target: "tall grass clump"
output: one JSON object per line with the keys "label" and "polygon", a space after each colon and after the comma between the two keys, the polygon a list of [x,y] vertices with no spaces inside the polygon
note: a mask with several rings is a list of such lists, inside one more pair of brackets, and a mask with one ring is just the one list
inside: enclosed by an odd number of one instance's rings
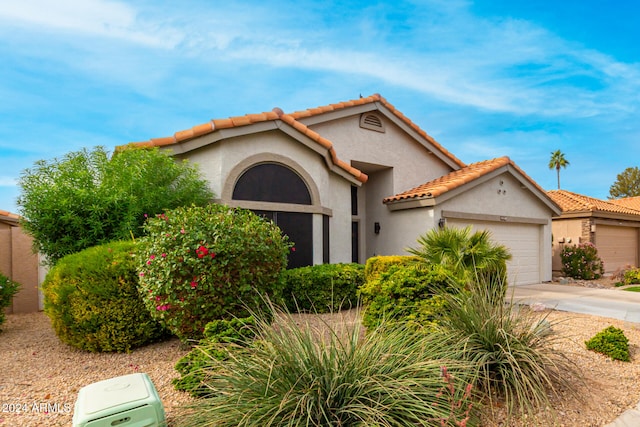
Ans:
{"label": "tall grass clump", "polygon": [[365,332],[358,324],[341,329],[324,322],[316,327],[294,315],[276,313],[276,322],[270,324],[257,314],[256,339],[250,345],[216,344],[201,349],[206,355],[223,349],[227,354],[223,359],[214,354],[206,368],[205,386],[210,390],[209,397],[197,401],[179,423],[183,426],[397,426],[472,426],[474,422],[472,395],[473,369],[456,356],[457,349],[436,344],[430,336],[403,327],[385,328],[381,327]]}
{"label": "tall grass clump", "polygon": [[463,350],[463,359],[478,369],[477,389],[490,402],[492,409],[500,401],[506,408],[508,415],[532,415],[537,409],[551,407],[551,399],[558,397],[561,391],[573,391],[570,380],[578,375],[575,366],[561,353],[554,350],[554,344],[560,337],[552,331],[553,323],[547,321],[545,314],[531,311],[509,303],[501,291],[503,286],[479,280],[470,284],[471,292],[444,295],[449,309],[440,321],[443,335],[448,337],[450,346],[457,347]]}

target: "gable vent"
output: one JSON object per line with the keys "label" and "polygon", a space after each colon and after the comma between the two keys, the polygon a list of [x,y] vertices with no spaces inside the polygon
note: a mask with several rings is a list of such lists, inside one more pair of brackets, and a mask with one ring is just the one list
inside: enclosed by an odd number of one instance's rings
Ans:
{"label": "gable vent", "polygon": [[385,129],[384,125],[380,117],[374,114],[366,113],[361,115],[360,122],[360,127],[362,128],[384,133]]}

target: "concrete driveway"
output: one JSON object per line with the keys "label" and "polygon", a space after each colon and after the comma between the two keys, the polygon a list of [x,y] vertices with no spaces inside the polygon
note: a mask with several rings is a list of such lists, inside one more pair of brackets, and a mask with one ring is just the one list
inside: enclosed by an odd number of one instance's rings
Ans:
{"label": "concrete driveway", "polygon": [[509,288],[507,298],[512,297],[514,302],[530,304],[535,303],[542,303],[548,308],[568,312],[588,314],[604,317],[617,319],[640,324],[640,293],[625,291],[618,289],[600,289],[545,283],[538,284],[513,286]]}

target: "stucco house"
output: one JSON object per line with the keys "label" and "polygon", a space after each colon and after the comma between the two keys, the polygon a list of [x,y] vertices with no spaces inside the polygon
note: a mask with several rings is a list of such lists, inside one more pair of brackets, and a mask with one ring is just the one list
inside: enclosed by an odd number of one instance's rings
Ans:
{"label": "stucco house", "polygon": [[629,266],[636,267],[640,264],[640,197],[610,200],[606,201],[563,190],[554,190],[547,193],[562,209],[561,215],[553,219],[552,227],[553,239],[553,256],[552,267],[554,272],[560,272],[562,268],[560,256],[563,247],[591,241],[596,247],[599,255],[603,262],[606,274],[614,273],[618,270]]}
{"label": "stucco house", "polygon": [[160,147],[179,159],[187,159],[198,164],[220,203],[251,209],[274,220],[295,243],[296,249],[290,259],[290,267],[320,263],[361,262],[374,255],[406,254],[406,248],[415,246],[417,237],[433,227],[470,225],[476,228],[492,230],[494,239],[509,247],[514,257],[509,263],[509,281],[522,284],[551,280],[551,217],[560,214],[560,209],[547,194],[510,159],[503,157],[467,165],[447,150],[380,95],[376,95],[290,113],[275,108],[269,112],[213,120],[176,133],[171,136],[134,143],[138,146]]}
{"label": "stucco house", "polygon": [[23,285],[14,297],[12,303],[7,309],[7,313],[24,313],[37,311],[42,308],[39,287],[39,260],[37,255],[32,252],[32,238],[23,232],[19,224],[20,216],[0,209],[0,272],[10,279]]}

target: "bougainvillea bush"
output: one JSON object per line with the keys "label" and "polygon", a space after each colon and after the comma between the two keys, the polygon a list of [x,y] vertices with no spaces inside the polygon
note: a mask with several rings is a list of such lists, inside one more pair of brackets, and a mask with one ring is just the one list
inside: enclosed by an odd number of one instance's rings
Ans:
{"label": "bougainvillea bush", "polygon": [[184,341],[200,339],[206,324],[214,320],[232,317],[244,317],[248,315],[246,309],[260,305],[266,295],[274,301],[281,299],[282,286],[279,273],[287,266],[287,256],[292,246],[274,223],[258,216],[250,211],[217,204],[212,204],[205,207],[194,207],[179,208],[148,219],[145,225],[145,236],[139,242],[139,265],[140,291],[147,307],[154,317]]}
{"label": "bougainvillea bush", "polygon": [[590,241],[573,246],[565,246],[561,252],[561,258],[564,274],[570,277],[587,280],[596,279],[600,278],[604,273],[604,266],[602,260],[598,255],[597,248]]}

